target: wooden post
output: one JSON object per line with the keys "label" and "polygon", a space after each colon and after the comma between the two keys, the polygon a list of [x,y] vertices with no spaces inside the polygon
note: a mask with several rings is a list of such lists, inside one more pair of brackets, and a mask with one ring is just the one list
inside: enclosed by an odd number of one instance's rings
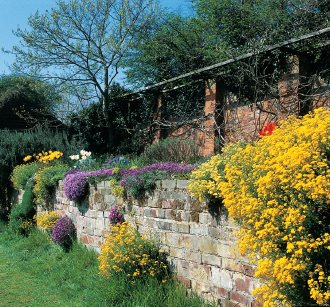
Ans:
{"label": "wooden post", "polygon": [[204,113],[205,119],[202,128],[199,139],[201,146],[201,154],[204,156],[209,156],[215,153],[216,132],[217,116],[216,112],[217,106],[219,102],[220,93],[219,89],[221,84],[215,80],[207,80],[205,83],[205,100]]}
{"label": "wooden post", "polygon": [[[160,90],[157,94],[156,99],[156,109],[154,115],[154,121],[160,121],[162,118],[162,107],[163,105],[161,92]],[[156,126],[157,127],[155,133],[153,143],[157,143],[162,138],[162,134],[161,127],[158,123]]]}

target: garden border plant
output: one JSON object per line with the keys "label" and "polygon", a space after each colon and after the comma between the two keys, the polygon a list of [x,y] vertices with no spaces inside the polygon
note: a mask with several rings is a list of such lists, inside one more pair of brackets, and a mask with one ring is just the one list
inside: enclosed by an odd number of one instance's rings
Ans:
{"label": "garden border plant", "polygon": [[222,199],[231,217],[240,225],[239,242],[241,252],[247,255],[257,265],[255,275],[262,281],[262,285],[254,291],[259,301],[268,306],[283,304],[292,305],[311,304],[330,305],[330,222],[330,111],[321,108],[302,118],[291,117],[277,128],[269,130],[255,143],[230,145],[225,148],[222,154],[213,157],[194,171],[188,188],[194,197],[202,199],[207,195]]}

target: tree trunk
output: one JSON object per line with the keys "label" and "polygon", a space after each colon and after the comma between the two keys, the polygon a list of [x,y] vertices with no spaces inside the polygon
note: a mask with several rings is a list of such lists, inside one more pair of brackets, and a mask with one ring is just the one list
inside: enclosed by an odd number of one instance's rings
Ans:
{"label": "tree trunk", "polygon": [[108,140],[107,146],[107,150],[108,152],[112,150],[114,145],[114,129],[113,124],[111,120],[109,112],[110,112],[110,98],[108,92],[107,94],[103,96],[103,105],[102,103],[103,109],[103,113],[105,121],[107,132],[107,142]]}

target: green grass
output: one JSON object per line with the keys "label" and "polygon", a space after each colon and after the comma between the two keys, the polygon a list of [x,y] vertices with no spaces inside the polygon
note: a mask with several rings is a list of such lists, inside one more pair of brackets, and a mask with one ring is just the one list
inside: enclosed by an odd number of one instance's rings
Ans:
{"label": "green grass", "polygon": [[97,255],[80,244],[75,244],[71,252],[66,253],[58,246],[52,243],[46,234],[36,231],[26,238],[11,233],[5,225],[0,224],[0,306],[133,306],[139,307],[150,306],[171,306],[176,307],[185,306],[194,307],[207,305],[195,295],[187,296],[184,288],[173,281],[165,285],[158,284],[155,280],[132,285],[123,277],[118,276],[106,279],[98,275]]}

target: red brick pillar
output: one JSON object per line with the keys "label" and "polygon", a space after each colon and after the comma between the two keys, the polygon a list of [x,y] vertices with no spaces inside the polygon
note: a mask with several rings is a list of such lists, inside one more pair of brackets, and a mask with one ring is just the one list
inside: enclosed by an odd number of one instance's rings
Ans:
{"label": "red brick pillar", "polygon": [[290,55],[287,60],[288,68],[288,72],[280,79],[278,84],[279,96],[279,103],[278,114],[280,119],[286,118],[289,115],[298,115],[301,109],[299,101],[299,81],[300,63],[298,55]]}
{"label": "red brick pillar", "polygon": [[207,156],[211,155],[215,153],[215,142],[216,138],[215,136],[216,112],[216,108],[218,101],[218,93],[217,93],[219,85],[215,80],[207,80],[205,84],[205,99],[204,114],[205,118],[204,122],[202,126],[202,131],[200,132],[199,143],[201,146],[201,153],[203,156]]}
{"label": "red brick pillar", "polygon": [[[154,115],[154,121],[160,121],[162,117],[161,118],[162,108],[162,97],[161,92],[158,92],[156,98],[156,109]],[[157,124],[156,127],[156,131],[154,136],[153,143],[158,143],[162,136],[160,124]]]}

